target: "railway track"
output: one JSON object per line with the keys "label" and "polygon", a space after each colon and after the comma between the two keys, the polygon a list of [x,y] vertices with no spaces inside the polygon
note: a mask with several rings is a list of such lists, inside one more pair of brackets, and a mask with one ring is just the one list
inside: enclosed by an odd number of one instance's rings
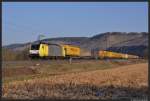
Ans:
{"label": "railway track", "polygon": [[[30,64],[39,63],[44,63],[42,64],[47,63],[56,63],[54,62],[59,63],[57,62],[64,63],[68,63],[69,59],[45,59],[47,60],[41,59],[38,59],[34,60],[29,60],[15,61],[2,61],[3,66],[5,64],[12,64],[13,65],[20,64],[20,65],[25,64],[32,63]],[[89,58],[91,59],[85,58],[72,58],[72,62],[75,63],[83,62],[87,62],[92,61],[90,62],[95,61],[116,61],[120,62],[125,61],[147,61],[144,59],[93,59]]]}

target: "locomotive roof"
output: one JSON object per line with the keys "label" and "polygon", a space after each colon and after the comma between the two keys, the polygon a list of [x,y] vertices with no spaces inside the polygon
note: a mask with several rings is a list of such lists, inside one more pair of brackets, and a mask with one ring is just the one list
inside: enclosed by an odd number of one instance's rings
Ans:
{"label": "locomotive roof", "polygon": [[39,42],[32,43],[36,45],[37,44],[42,44],[55,45],[61,46],[65,45],[69,45],[74,47],[78,47],[78,46],[70,44],[66,44],[54,43],[50,42],[52,43],[48,42],[40,41],[41,42],[37,41]]}

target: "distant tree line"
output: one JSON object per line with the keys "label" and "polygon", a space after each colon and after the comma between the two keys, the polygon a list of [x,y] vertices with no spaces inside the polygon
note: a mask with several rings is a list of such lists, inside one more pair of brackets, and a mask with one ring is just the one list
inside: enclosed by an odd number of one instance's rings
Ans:
{"label": "distant tree line", "polygon": [[148,49],[147,47],[144,51],[144,58],[146,59],[150,58],[148,56]]}
{"label": "distant tree line", "polygon": [[2,48],[2,59],[3,61],[7,61],[20,60],[28,60],[29,59],[28,55],[29,53],[29,49],[28,48],[22,51],[16,51],[4,48]]}
{"label": "distant tree line", "polygon": [[110,47],[106,50],[111,51],[127,54],[130,54],[139,56],[143,58],[148,58],[148,47],[143,45],[138,45],[140,46],[129,46],[115,47]]}

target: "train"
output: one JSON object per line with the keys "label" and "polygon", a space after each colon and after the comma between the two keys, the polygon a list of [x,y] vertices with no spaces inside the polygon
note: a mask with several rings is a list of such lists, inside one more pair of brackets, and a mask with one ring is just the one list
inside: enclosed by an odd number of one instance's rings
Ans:
{"label": "train", "polygon": [[80,55],[80,49],[79,47],[65,44],[66,45],[62,44],[55,44],[43,43],[39,42],[41,43],[35,43],[30,46],[29,55],[29,57],[34,58],[58,58],[62,57],[60,58],[73,57],[79,57]]}
{"label": "train", "polygon": [[140,56],[127,54],[115,52],[103,50],[91,50],[91,52],[84,52],[86,51],[81,52],[82,49],[79,47],[74,45],[62,44],[43,43],[41,42],[39,43],[35,43],[30,46],[29,55],[30,58],[69,58],[76,57],[81,58],[85,57],[101,59],[108,58],[112,58],[129,59],[138,59],[139,57]]}

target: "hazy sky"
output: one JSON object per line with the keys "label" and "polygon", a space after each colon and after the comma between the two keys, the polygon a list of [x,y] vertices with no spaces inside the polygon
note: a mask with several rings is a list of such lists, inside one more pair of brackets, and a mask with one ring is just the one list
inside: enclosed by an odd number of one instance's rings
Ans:
{"label": "hazy sky", "polygon": [[36,40],[38,35],[41,34],[45,35],[47,38],[58,37],[72,37],[76,36],[87,37],[95,35],[100,33],[107,32],[111,32],[115,31],[116,32],[148,32],[148,6],[147,2],[91,2],[48,2],[42,3],[34,2],[30,3],[24,2],[12,2],[14,3],[8,2],[3,2],[2,5],[2,45],[6,45],[14,43],[22,43]]}

